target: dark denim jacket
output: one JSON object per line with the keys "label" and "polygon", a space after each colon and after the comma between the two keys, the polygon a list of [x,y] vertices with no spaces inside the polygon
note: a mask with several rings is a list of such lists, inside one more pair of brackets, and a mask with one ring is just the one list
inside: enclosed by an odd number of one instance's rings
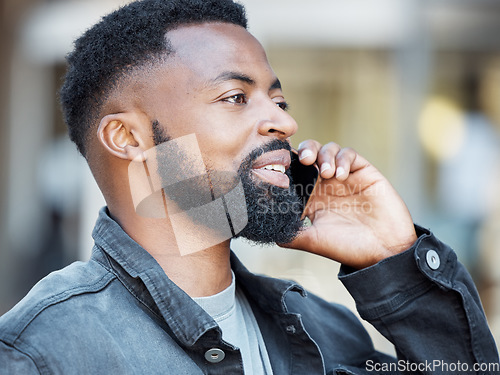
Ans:
{"label": "dark denim jacket", "polygon": [[[33,374],[149,374],[244,374],[239,351],[221,340],[221,333],[214,321],[180,289],[170,281],[153,257],[132,240],[102,209],[94,231],[95,245],[90,262],[78,262],[48,276],[38,283],[22,301],[0,319],[0,374],[28,375]],[[409,361],[420,366],[416,372],[432,373],[446,372],[441,368],[430,370],[423,365],[434,360],[454,365],[459,361],[468,365],[498,363],[498,355],[472,281],[450,248],[425,231],[410,250],[361,271],[342,269],[340,277],[355,299],[361,316],[369,321],[396,345],[400,362],[375,351],[368,335],[358,320],[344,307],[329,303],[305,291],[295,283],[251,274],[232,254],[232,265],[237,281],[247,295],[265,340],[274,374],[361,374],[388,373],[412,368],[403,366]],[[220,361],[208,361],[204,355],[213,348],[222,350],[226,356]],[[495,373],[491,369],[480,373]]]}

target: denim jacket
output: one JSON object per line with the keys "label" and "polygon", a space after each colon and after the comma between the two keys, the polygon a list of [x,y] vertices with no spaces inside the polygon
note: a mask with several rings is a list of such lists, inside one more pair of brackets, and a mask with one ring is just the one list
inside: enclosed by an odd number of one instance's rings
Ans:
{"label": "denim jacket", "polygon": [[[0,318],[0,375],[59,374],[64,375],[79,374],[178,374],[243,374],[242,360],[238,349],[221,340],[221,331],[211,317],[169,279],[153,257],[129,237],[108,215],[105,207],[100,213],[93,235],[96,242],[89,262],[77,262],[44,278],[10,311]],[[420,236],[414,246],[405,252],[358,271],[342,268],[339,277],[355,299],[360,315],[371,323],[397,347],[398,359],[376,352],[366,331],[354,315],[344,307],[324,301],[293,282],[251,274],[232,253],[232,266],[237,281],[250,302],[265,341],[274,374],[386,374],[403,372],[414,373],[459,373],[450,367],[428,367],[431,363],[454,366],[458,363],[468,366],[468,373],[495,373],[490,366],[498,362],[498,355],[473,282],[450,248],[440,242],[430,233],[418,227]],[[491,364],[484,371],[472,372],[474,364]]]}

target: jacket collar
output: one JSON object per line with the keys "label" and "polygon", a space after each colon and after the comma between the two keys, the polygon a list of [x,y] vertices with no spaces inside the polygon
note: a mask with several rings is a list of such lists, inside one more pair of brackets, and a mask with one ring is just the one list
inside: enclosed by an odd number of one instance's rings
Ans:
{"label": "jacket collar", "polygon": [[[165,321],[168,327],[164,327],[172,334],[178,343],[184,346],[193,346],[208,330],[214,330],[216,339],[220,340],[221,335],[220,330],[214,320],[180,288],[170,280],[161,267],[151,255],[130,237],[123,230],[109,215],[108,211],[105,207],[101,209],[92,235],[96,244],[92,257],[109,267],[132,293],[149,309]],[[305,290],[294,282],[255,275],[246,269],[233,252],[231,252],[231,264],[237,283],[241,285],[250,299],[262,309],[270,313],[286,313],[285,295],[290,291],[300,292],[305,297]],[[106,255],[104,259],[99,254],[100,248]]]}
{"label": "jacket collar", "polygon": [[233,252],[231,252],[231,266],[236,276],[237,283],[243,287],[246,293],[247,297],[251,298],[259,307],[265,311],[272,313],[288,313],[285,299],[286,294],[290,291],[297,292],[306,297],[306,292],[302,287],[293,281],[278,279],[266,276],[258,275],[253,274],[244,266]]}

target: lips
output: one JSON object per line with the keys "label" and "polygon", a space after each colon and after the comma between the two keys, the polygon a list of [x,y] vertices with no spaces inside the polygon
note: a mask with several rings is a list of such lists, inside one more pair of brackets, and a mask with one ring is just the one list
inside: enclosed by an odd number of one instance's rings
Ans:
{"label": "lips", "polygon": [[289,177],[284,173],[290,166],[291,161],[290,152],[284,149],[277,150],[268,152],[262,155],[253,163],[252,170],[255,175],[266,182],[282,188],[288,188],[290,183]]}

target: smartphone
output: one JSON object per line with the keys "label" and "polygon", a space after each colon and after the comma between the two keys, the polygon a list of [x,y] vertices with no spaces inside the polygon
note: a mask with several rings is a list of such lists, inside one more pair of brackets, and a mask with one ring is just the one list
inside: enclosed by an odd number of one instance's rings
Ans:
{"label": "smartphone", "polygon": [[300,197],[304,208],[305,208],[312,193],[318,182],[319,170],[316,164],[311,165],[307,166],[303,164],[299,161],[298,152],[292,148],[291,153],[291,159],[290,172],[292,181],[292,185],[294,186],[298,196]]}

